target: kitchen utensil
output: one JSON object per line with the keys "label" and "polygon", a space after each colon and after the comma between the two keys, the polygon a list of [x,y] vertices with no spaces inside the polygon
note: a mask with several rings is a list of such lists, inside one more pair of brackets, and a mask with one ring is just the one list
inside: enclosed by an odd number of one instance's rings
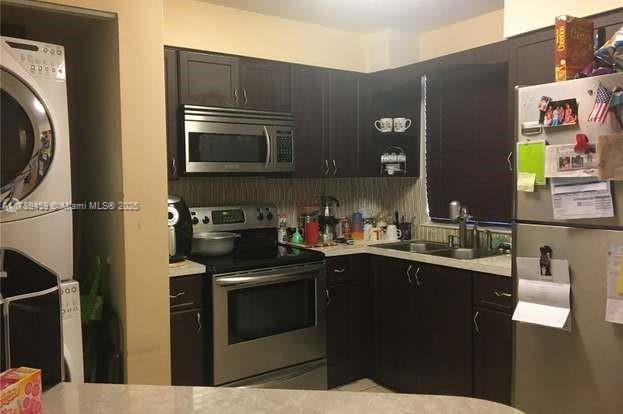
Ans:
{"label": "kitchen utensil", "polygon": [[182,198],[174,195],[168,195],[168,222],[169,244],[169,262],[172,263],[184,260],[191,252],[191,247],[193,232],[191,217],[189,209]]}
{"label": "kitchen utensil", "polygon": [[405,132],[412,124],[412,120],[407,118],[401,117],[397,118],[393,118],[393,126],[394,132]]}
{"label": "kitchen utensil", "polygon": [[393,128],[393,119],[391,118],[382,118],[380,119],[375,121],[374,124],[375,128],[380,132],[386,133],[387,132],[391,132]]}
{"label": "kitchen utensil", "polygon": [[226,255],[232,252],[234,248],[234,241],[239,235],[235,233],[227,232],[201,232],[193,235],[192,244],[192,253],[201,256],[219,256]]}
{"label": "kitchen utensil", "polygon": [[386,230],[385,239],[391,241],[395,241],[401,238],[402,234],[401,230],[398,229],[396,225],[392,224],[388,225]]}
{"label": "kitchen utensil", "polygon": [[363,215],[359,212],[354,212],[352,216],[352,233],[351,233],[353,240],[363,240],[363,235],[364,231],[363,224]]}

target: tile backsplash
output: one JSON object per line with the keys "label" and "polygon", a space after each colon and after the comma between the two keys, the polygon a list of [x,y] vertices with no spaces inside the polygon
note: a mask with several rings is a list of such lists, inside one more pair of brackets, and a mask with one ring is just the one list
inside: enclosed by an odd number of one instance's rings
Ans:
{"label": "tile backsplash", "polygon": [[184,178],[169,182],[169,193],[182,196],[189,206],[212,206],[261,202],[271,202],[276,204],[279,214],[287,215],[289,226],[296,222],[297,206],[320,205],[320,195],[330,195],[336,197],[341,205],[337,210],[338,216],[346,216],[360,208],[369,209],[373,214],[382,211],[392,214],[396,210],[409,221],[414,222],[422,214],[420,210],[424,204],[421,199],[418,178],[394,177],[307,179],[302,178],[284,179],[260,178]]}

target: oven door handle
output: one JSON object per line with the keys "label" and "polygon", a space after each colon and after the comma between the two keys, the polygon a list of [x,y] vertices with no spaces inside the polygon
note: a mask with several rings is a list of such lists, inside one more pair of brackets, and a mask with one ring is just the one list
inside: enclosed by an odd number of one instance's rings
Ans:
{"label": "oven door handle", "polygon": [[266,126],[264,126],[263,129],[266,141],[267,148],[266,155],[265,164],[266,168],[268,166],[270,162],[271,146],[271,140],[270,135]]}
{"label": "oven door handle", "polygon": [[[234,275],[230,276],[217,277],[215,280],[215,284],[219,286],[250,286],[274,283],[278,283],[288,281],[308,279],[314,279],[318,277],[318,274],[312,269],[301,269],[300,271],[280,273],[275,273],[267,275],[237,276]],[[314,272],[310,276],[309,272]]]}

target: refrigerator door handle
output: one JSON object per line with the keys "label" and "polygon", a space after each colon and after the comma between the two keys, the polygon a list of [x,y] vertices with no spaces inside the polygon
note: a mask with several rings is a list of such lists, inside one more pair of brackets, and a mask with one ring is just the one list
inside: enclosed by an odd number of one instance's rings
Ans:
{"label": "refrigerator door handle", "polygon": [[508,167],[510,172],[513,172],[512,159],[513,152],[512,151],[508,153],[507,160]]}
{"label": "refrigerator door handle", "polygon": [[475,328],[476,333],[480,333],[479,328],[477,321],[478,315],[479,315],[479,311],[476,311],[476,312],[473,318],[474,330]]}

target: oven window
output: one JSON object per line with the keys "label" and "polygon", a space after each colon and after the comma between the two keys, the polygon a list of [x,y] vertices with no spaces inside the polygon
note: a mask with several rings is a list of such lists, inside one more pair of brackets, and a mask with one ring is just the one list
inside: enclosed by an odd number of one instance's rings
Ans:
{"label": "oven window", "polygon": [[228,296],[228,306],[229,344],[233,344],[296,330],[315,326],[316,320],[316,296],[315,279],[304,279],[295,281],[229,291]]}
{"label": "oven window", "polygon": [[192,162],[225,162],[248,163],[265,163],[267,154],[267,143],[266,138],[262,135],[214,134],[216,133],[203,133],[189,132],[189,160]]}

